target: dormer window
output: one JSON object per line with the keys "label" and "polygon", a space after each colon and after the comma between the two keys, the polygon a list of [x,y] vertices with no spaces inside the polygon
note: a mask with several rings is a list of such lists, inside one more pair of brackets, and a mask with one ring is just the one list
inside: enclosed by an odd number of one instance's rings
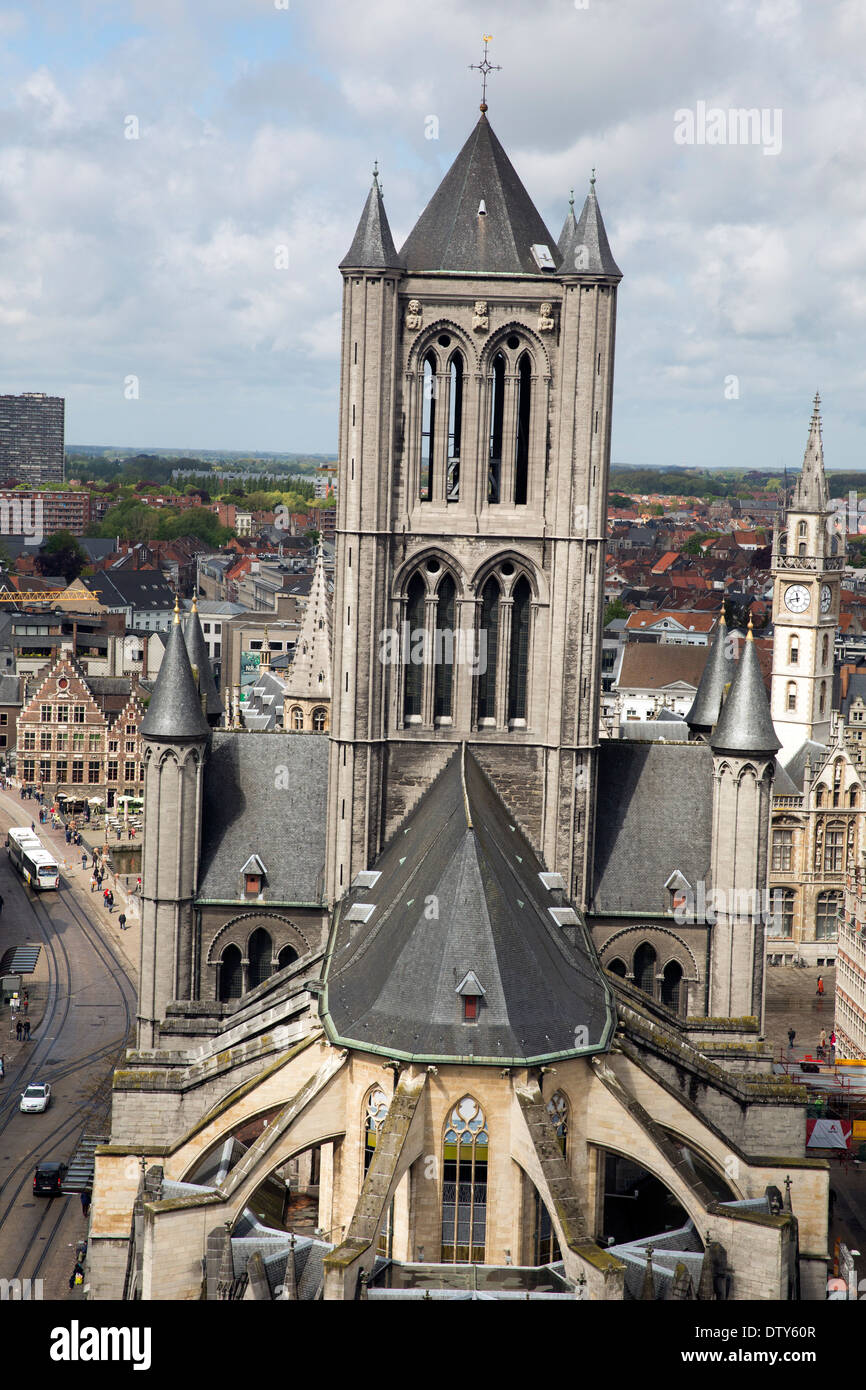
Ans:
{"label": "dormer window", "polygon": [[482,998],[486,992],[474,972],[470,970],[463,978],[455,991],[462,1002],[462,1022],[469,1024],[477,1024]]}
{"label": "dormer window", "polygon": [[265,867],[257,855],[251,855],[241,870],[243,885],[243,892],[246,897],[260,897],[263,891],[266,875]]}

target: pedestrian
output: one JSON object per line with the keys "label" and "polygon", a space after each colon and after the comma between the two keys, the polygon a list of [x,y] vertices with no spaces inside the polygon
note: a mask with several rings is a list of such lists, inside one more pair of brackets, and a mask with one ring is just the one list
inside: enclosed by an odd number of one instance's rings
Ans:
{"label": "pedestrian", "polygon": [[831,1048],[835,1050],[837,1041],[837,1035],[835,1034],[835,1030],[832,1030],[829,1038]]}
{"label": "pedestrian", "polygon": [[23,1011],[26,1013],[29,1009],[29,995],[26,989],[23,993],[22,1003]]}
{"label": "pedestrian", "polygon": [[83,1215],[87,1216],[91,1200],[91,1195],[88,1189],[83,1189],[80,1194],[81,1206]]}
{"label": "pedestrian", "polygon": [[35,832],[35,824],[32,820],[31,822],[31,830],[34,834]]}
{"label": "pedestrian", "polygon": [[22,1037],[23,1026],[20,1017],[16,1021],[16,1040],[20,1041]]}
{"label": "pedestrian", "polygon": [[817,982],[816,992],[816,996],[823,997],[824,993],[824,986],[823,977],[819,975]]}
{"label": "pedestrian", "polygon": [[118,826],[116,833],[117,842],[119,843],[122,838],[122,829]]}
{"label": "pedestrian", "polygon": [[121,912],[118,919],[119,925],[121,930],[125,930],[126,926],[126,918],[125,913]]}
{"label": "pedestrian", "polygon": [[109,913],[113,911],[114,902],[113,893],[109,890],[107,898],[107,902]]}
{"label": "pedestrian", "polygon": [[95,891],[98,885],[97,877],[95,871],[91,877],[90,884],[90,888],[91,892]]}
{"label": "pedestrian", "polygon": [[23,1040],[30,1040],[30,1035],[31,1027],[30,1020],[26,1019],[23,1023]]}
{"label": "pedestrian", "polygon": [[791,1026],[788,1031],[789,1049],[793,1049],[796,1035],[795,1029]]}
{"label": "pedestrian", "polygon": [[82,853],[82,871],[86,870],[87,864],[87,857],[86,853]]}
{"label": "pedestrian", "polygon": [[84,1270],[80,1261],[77,1261],[69,1278],[69,1288],[72,1289],[83,1284]]}

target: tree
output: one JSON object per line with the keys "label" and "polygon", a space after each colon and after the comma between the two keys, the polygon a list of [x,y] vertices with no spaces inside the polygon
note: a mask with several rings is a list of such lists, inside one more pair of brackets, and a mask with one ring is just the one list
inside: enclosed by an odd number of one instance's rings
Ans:
{"label": "tree", "polygon": [[627,619],[629,611],[624,604],[621,599],[617,597],[608,602],[605,608],[603,618],[603,626],[616,619]]}
{"label": "tree", "polygon": [[88,562],[87,556],[75,537],[69,530],[61,529],[54,533],[40,550],[39,563],[42,574],[61,574],[68,584],[78,577]]}
{"label": "tree", "polygon": [[702,552],[702,541],[707,538],[696,533],[688,538],[680,548],[680,553],[692,556],[699,556]]}

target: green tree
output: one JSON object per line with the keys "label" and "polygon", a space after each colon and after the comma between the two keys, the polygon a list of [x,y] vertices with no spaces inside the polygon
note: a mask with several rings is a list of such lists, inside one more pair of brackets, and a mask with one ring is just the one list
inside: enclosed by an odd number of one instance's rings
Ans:
{"label": "green tree", "polygon": [[629,611],[621,599],[617,597],[609,601],[605,607],[603,618],[603,625],[606,626],[610,622],[616,619],[627,619]]}
{"label": "green tree", "polygon": [[74,535],[69,530],[61,529],[54,533],[40,549],[39,563],[42,574],[61,574],[68,584],[78,577],[87,564],[87,556]]}

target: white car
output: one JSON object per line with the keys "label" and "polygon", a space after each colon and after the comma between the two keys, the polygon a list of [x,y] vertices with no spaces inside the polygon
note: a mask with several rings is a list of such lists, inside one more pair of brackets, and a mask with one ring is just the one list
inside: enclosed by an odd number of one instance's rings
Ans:
{"label": "white car", "polygon": [[20,1111],[27,1113],[45,1112],[49,1104],[51,1095],[50,1085],[42,1083],[29,1084],[26,1090],[21,1096],[19,1107]]}

